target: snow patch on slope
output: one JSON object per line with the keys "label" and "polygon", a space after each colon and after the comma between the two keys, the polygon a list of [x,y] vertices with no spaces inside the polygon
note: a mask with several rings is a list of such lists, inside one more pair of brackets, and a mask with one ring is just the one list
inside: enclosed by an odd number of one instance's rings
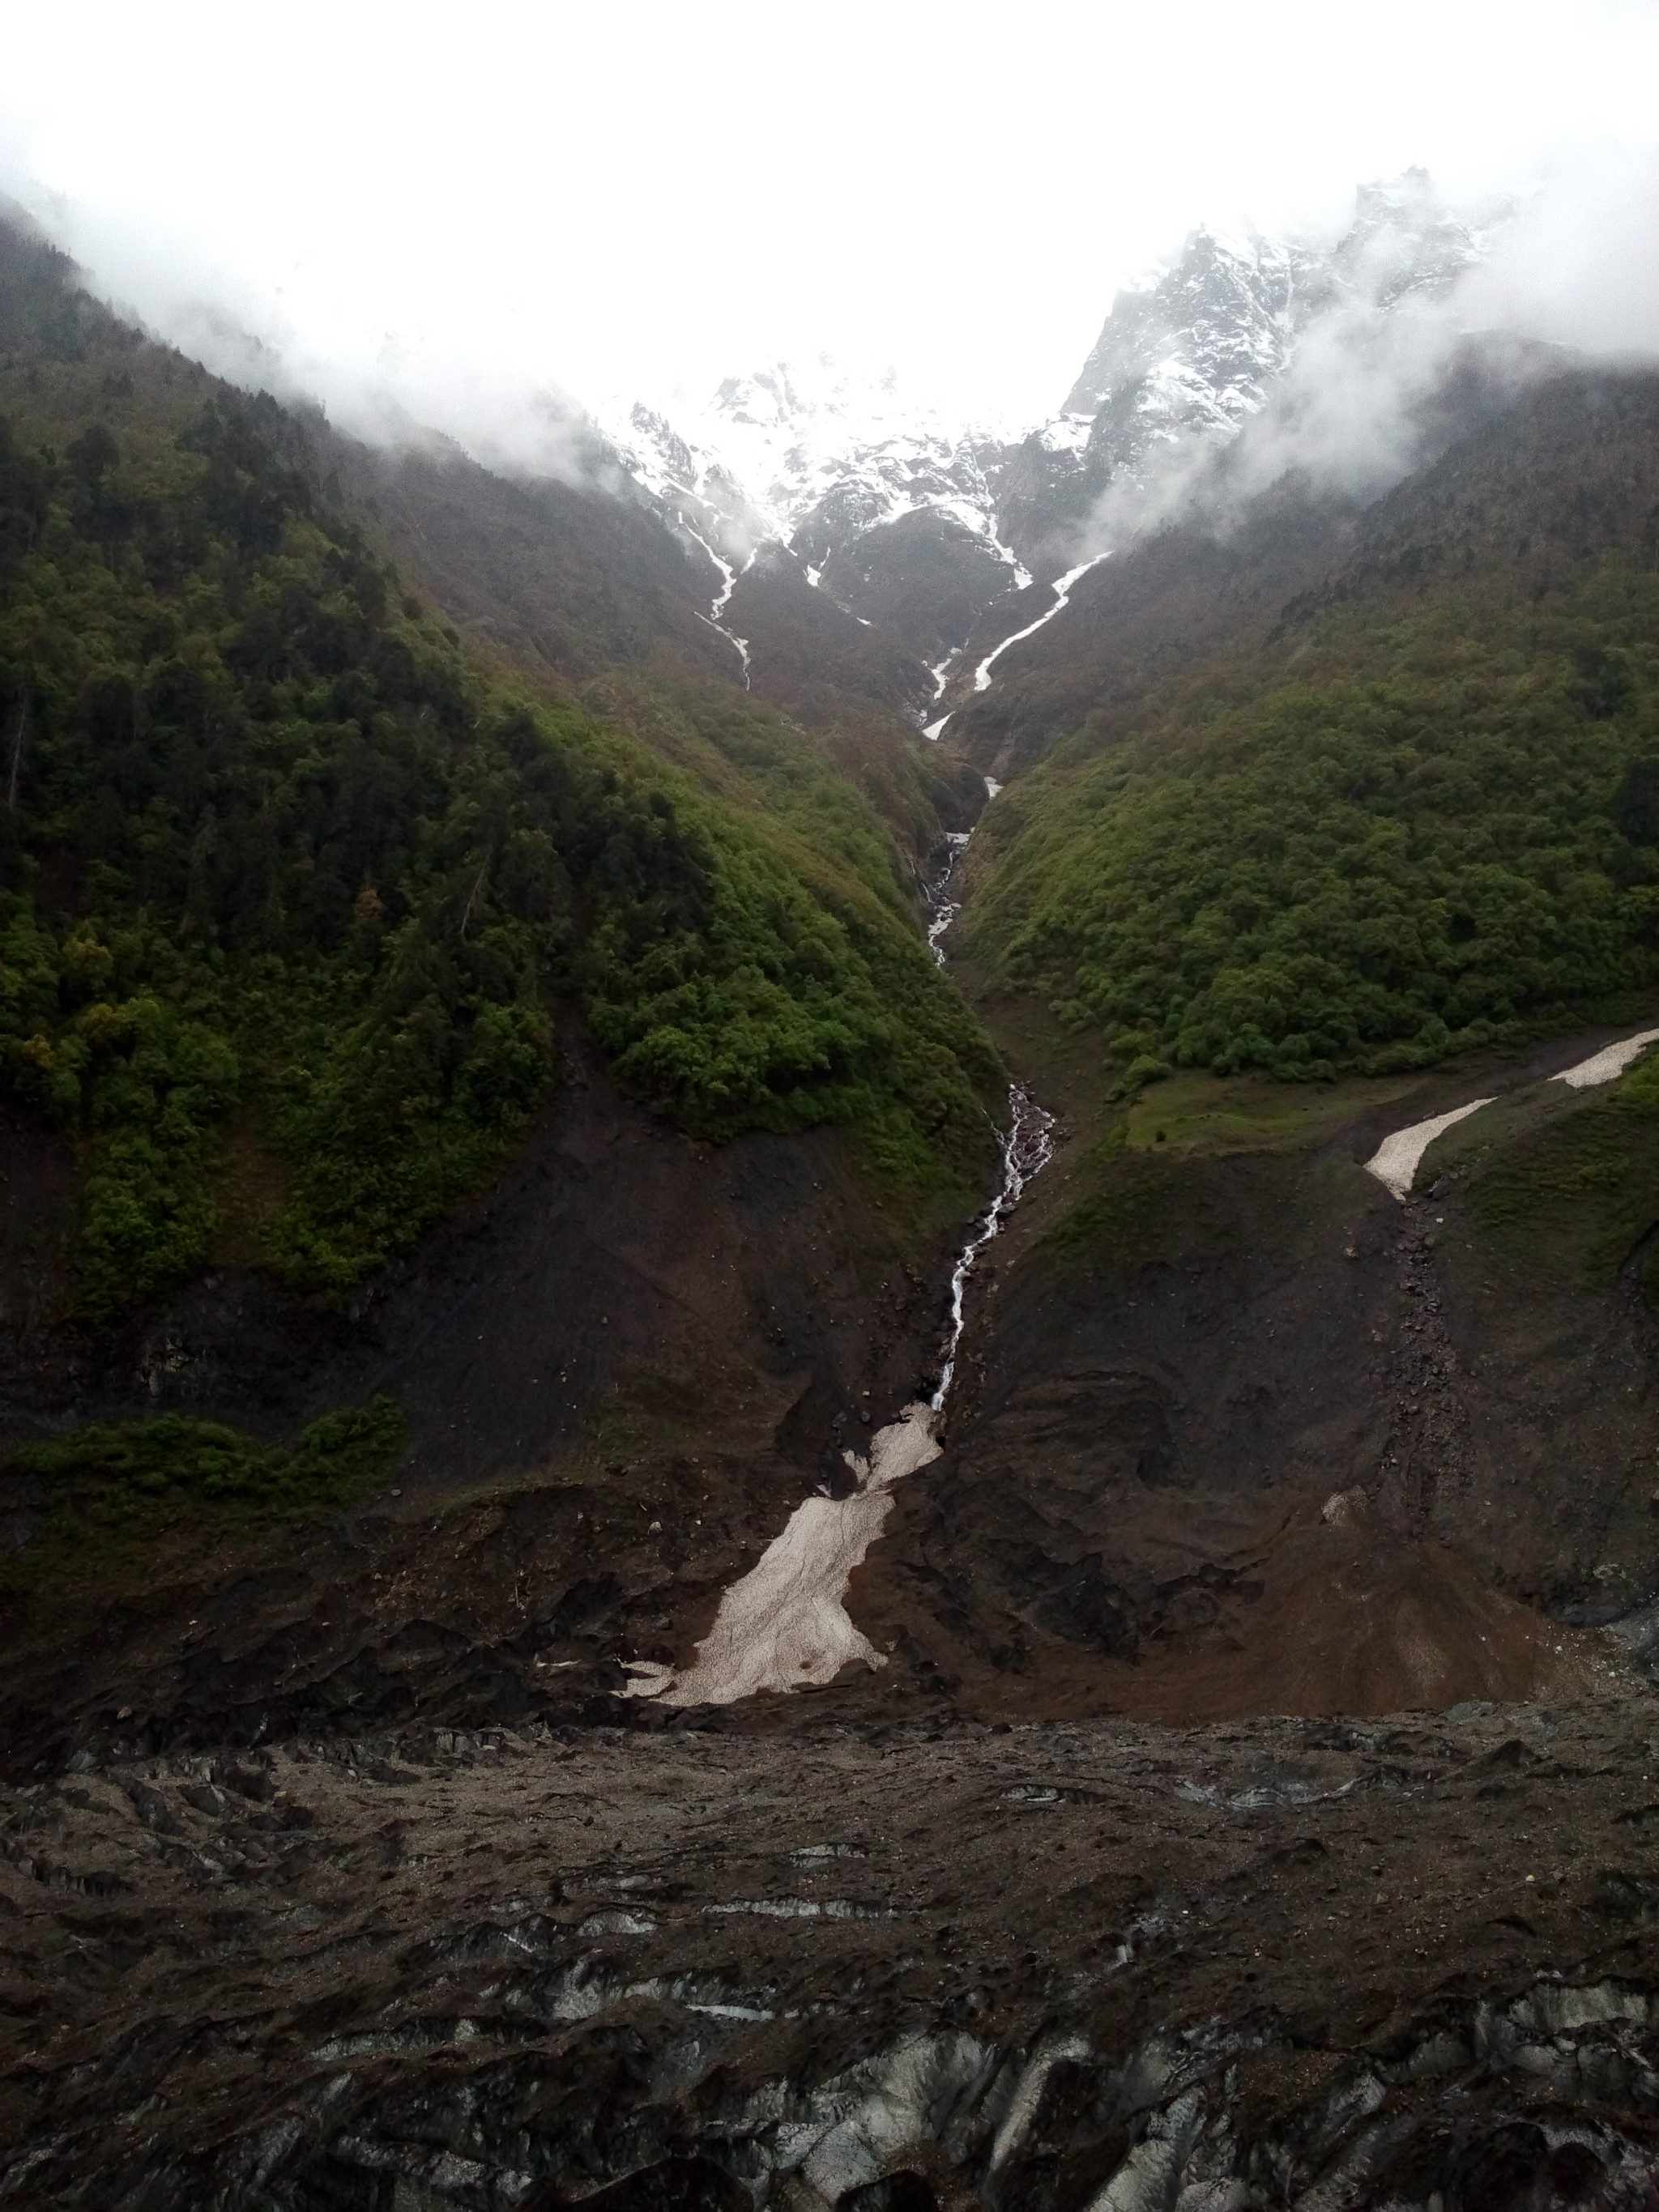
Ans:
{"label": "snow patch on slope", "polygon": [[843,1499],[817,1496],[805,1499],[752,1570],[723,1594],[713,1628],[698,1647],[696,1662],[681,1674],[656,1662],[629,1661],[626,1695],[653,1698],[672,1706],[732,1703],[766,1689],[782,1690],[828,1684],[848,1662],[878,1669],[886,1661],[851,1620],[843,1601],[852,1573],[881,1532],[892,1503],[893,1484],[941,1455],[933,1434],[934,1408],[917,1401],[875,1434],[868,1460],[846,1453],[859,1487]]}
{"label": "snow patch on slope", "polygon": [[1574,1066],[1557,1074],[1552,1079],[1576,1089],[1593,1087],[1614,1080],[1650,1045],[1659,1039],[1659,1030],[1649,1030],[1608,1046]]}
{"label": "snow patch on slope", "polygon": [[935,512],[983,540],[1019,584],[1029,580],[1015,553],[998,537],[994,500],[982,457],[1001,450],[997,433],[951,418],[902,391],[894,377],[865,378],[821,356],[726,379],[706,401],[678,405],[674,418],[640,403],[595,410],[601,425],[634,480],[660,503],[694,498],[706,507],[713,526],[705,533],[740,551],[769,540],[800,551],[808,583],[817,586],[830,551],[872,530],[919,512]]}
{"label": "snow patch on slope", "polygon": [[1029,624],[1002,640],[979,664],[975,672],[974,686],[975,692],[984,692],[992,684],[991,670],[995,661],[1012,646],[1033,635],[1061,612],[1069,603],[1071,591],[1085,574],[1110,556],[1109,552],[1096,555],[1070,569],[1054,583],[1054,604]]}

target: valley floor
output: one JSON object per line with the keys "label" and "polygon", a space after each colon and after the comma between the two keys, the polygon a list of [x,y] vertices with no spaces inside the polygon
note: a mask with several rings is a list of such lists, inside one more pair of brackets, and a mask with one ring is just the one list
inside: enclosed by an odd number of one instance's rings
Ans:
{"label": "valley floor", "polygon": [[805,1704],[789,1737],[710,1735],[688,1715],[649,1729],[445,1731],[94,1764],[0,1798],[0,1969],[5,2012],[0,2198],[24,2205],[331,2207],[858,2207],[1648,2204],[1659,2184],[1659,1892],[1649,1864],[1659,1811],[1651,1698],[1613,1683],[1595,1700],[1170,1731],[1117,1720],[1025,1727],[825,1728]]}

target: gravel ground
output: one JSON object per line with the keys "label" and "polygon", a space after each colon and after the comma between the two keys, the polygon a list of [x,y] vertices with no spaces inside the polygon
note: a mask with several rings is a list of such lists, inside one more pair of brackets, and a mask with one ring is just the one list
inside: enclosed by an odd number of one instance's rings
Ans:
{"label": "gravel ground", "polygon": [[[1381,2204],[1648,2203],[1659,2183],[1659,1711],[1634,1686],[1569,1705],[1479,1706],[1358,1723],[1262,1721],[1178,1731],[1120,1722],[731,1737],[678,1717],[652,1730],[485,1731],[95,1765],[2,1797],[0,2199],[33,2206],[790,2205]],[[1516,2193],[1548,2166],[1557,2195]]]}

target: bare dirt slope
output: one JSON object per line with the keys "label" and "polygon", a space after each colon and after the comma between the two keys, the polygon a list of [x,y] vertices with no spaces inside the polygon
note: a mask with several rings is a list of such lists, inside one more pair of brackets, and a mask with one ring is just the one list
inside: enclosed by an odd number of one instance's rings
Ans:
{"label": "bare dirt slope", "polygon": [[[1254,1079],[1176,1079],[1127,1109],[1103,1103],[1085,1046],[1036,1029],[1027,1015],[1020,1048],[1042,1058],[1048,1097],[1067,1111],[1071,1140],[1028,1200],[981,1285],[942,1458],[899,1490],[890,1532],[854,1581],[854,1618],[939,1695],[986,1717],[1113,1710],[1179,1722],[1267,1711],[1352,1713],[1528,1694],[1582,1678],[1581,1629],[1642,1613],[1659,1592],[1659,1328],[1641,1282],[1641,1254],[1588,1288],[1549,1222],[1496,1234],[1481,1207],[1479,1169],[1581,1109],[1551,1075],[1603,1041],[1601,1032],[1417,1078],[1298,1091]],[[1447,1132],[1403,1206],[1362,1168],[1389,1129],[1495,1091],[1500,1105]]]}
{"label": "bare dirt slope", "polygon": [[[449,1717],[568,1709],[621,1681],[619,1657],[661,1651],[672,1620],[702,1617],[804,1495],[842,1469],[841,1446],[869,1432],[869,1409],[911,1395],[949,1253],[874,1209],[832,1131],[784,1139],[757,1133],[717,1149],[667,1130],[623,1099],[571,1033],[564,1081],[512,1170],[344,1313],[288,1297],[256,1273],[226,1268],[113,1335],[92,1340],[46,1324],[13,1334],[3,1418],[13,1440],[94,1419],[179,1410],[284,1437],[324,1410],[386,1394],[409,1419],[410,1444],[392,1489],[335,1522],[231,1543],[202,1528],[129,1564],[0,1597],[7,1657],[0,1701],[7,1759],[21,1765],[106,1729],[123,1705],[153,1721],[159,1741],[352,1711],[360,1725],[428,1712]],[[22,1558],[49,1501],[15,1479],[0,1486],[0,1512]],[[14,1213],[14,1306],[36,1278],[39,1242]]]}
{"label": "bare dirt slope", "polygon": [[[1593,1296],[1535,1245],[1494,1237],[1475,1204],[1484,1154],[1588,1109],[1544,1079],[1605,1038],[1335,1092],[1171,1083],[1110,1114],[1064,1038],[1022,1040],[1073,1130],[978,1291],[944,1455],[908,1475],[848,1601],[877,1656],[816,1692],[679,1712],[623,1698],[623,1658],[685,1663],[725,1589],[926,1364],[946,1268],[904,1258],[826,1139],[701,1149],[628,1115],[592,1073],[565,1095],[511,1176],[360,1312],[326,1323],[228,1281],[100,1353],[100,1402],[174,1401],[284,1424],[339,1394],[398,1389],[416,1437],[398,1492],[251,1556],[199,1547],[152,1561],[142,1588],[57,1589],[15,1627],[4,1685],[8,1785],[0,1810],[0,2185],[20,2203],[304,2212],[603,2205],[611,2212],[940,2212],[1405,2205],[1443,2212],[1647,2205],[1659,2189],[1652,1633],[1652,1317],[1628,1268]],[[1449,1132],[1404,1206],[1362,1167],[1389,1129],[1491,1090],[1500,1105]]]}
{"label": "bare dirt slope", "polygon": [[[1353,1714],[1574,1692],[1586,1680],[1586,1630],[1643,1615],[1659,1591],[1654,1318],[1628,1270],[1594,1294],[1482,1225],[1455,1166],[1403,1206],[1362,1169],[1384,1133],[1470,1092],[1502,1091],[1499,1137],[1573,1099],[1545,1080],[1585,1039],[1475,1067],[1314,1093],[1193,1079],[1103,1117],[1051,1039],[1044,1079],[1073,1130],[978,1279],[941,1458],[907,1478],[848,1594],[855,1643],[885,1663],[848,1668],[827,1695],[850,1723],[920,1710],[988,1719],[1123,1712],[1178,1723],[1267,1711]],[[590,1073],[562,1098],[513,1174],[352,1316],[324,1316],[229,1273],[81,1364],[30,1386],[33,1421],[173,1405],[285,1434],[325,1407],[386,1391],[407,1411],[413,1442],[394,1492],[328,1525],[228,1549],[204,1540],[147,1563],[131,1589],[59,1587],[12,1603],[5,1702],[15,1771],[108,1739],[124,1705],[147,1723],[151,1748],[272,1729],[609,1714],[629,1660],[688,1668],[720,1598],[816,1490],[848,1486],[843,1453],[915,1394],[940,1310],[945,1252],[918,1261],[866,1207],[832,1139],[749,1140],[717,1152],[652,1127]],[[733,1730],[793,1727],[794,1702],[767,1696],[727,1711]],[[27,1542],[31,1499],[7,1494],[14,1540]],[[1440,1141],[1480,1142],[1478,1116]]]}

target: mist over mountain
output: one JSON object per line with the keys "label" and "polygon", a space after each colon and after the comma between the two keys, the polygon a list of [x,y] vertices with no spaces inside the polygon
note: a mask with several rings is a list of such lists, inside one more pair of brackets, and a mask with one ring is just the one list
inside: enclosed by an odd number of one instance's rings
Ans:
{"label": "mist over mountain", "polygon": [[615,407],[603,421],[621,465],[671,526],[739,572],[769,546],[860,619],[884,625],[941,673],[988,609],[1186,514],[1203,513],[1224,529],[1247,501],[1285,477],[1316,492],[1377,492],[1430,455],[1447,433],[1471,374],[1486,386],[1517,385],[1562,358],[1533,334],[1544,319],[1536,297],[1506,331],[1473,322],[1468,302],[1487,309],[1536,243],[1539,212],[1500,199],[1463,215],[1445,206],[1426,172],[1359,187],[1347,228],[1327,240],[1194,231],[1169,264],[1117,295],[1074,384],[1056,411],[1019,436],[945,418],[887,378],[854,375],[827,357],[727,378],[700,408]]}

